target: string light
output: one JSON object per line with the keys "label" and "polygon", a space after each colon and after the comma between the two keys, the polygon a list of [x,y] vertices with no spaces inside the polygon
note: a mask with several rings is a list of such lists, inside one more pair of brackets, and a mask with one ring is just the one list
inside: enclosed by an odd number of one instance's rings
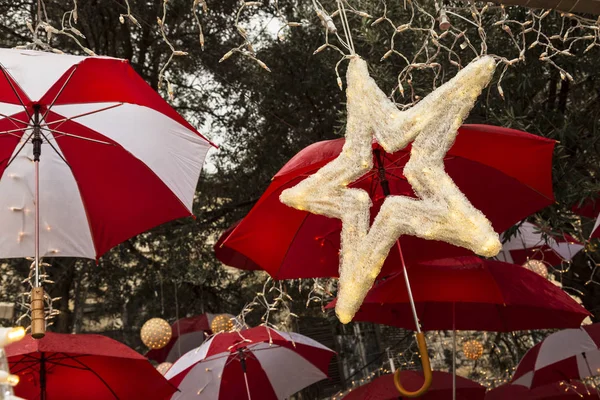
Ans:
{"label": "string light", "polygon": [[[495,256],[501,249],[499,237],[483,214],[472,205],[443,169],[443,158],[455,139],[457,132],[482,90],[489,82],[496,67],[492,57],[484,57],[468,66],[410,110],[402,112],[389,100],[369,75],[366,62],[358,57],[352,57],[347,74],[347,121],[346,141],[341,153],[337,158],[297,185],[282,192],[279,200],[291,207],[342,220],[339,290],[335,313],[343,324],[351,321],[379,273],[390,249],[402,234],[411,235],[430,240],[439,240],[467,248],[482,256]],[[387,197],[369,229],[371,201],[366,191],[347,187],[348,183],[358,179],[373,167],[372,143],[373,135],[386,152],[392,153],[404,148],[412,141],[411,157],[404,168],[404,174],[419,199],[402,196]]]}
{"label": "string light", "polygon": [[548,270],[546,266],[542,261],[534,259],[530,259],[525,262],[522,266],[527,269],[534,272],[539,275],[545,278],[548,278]]}
{"label": "string light", "polygon": [[473,339],[473,340],[466,341],[463,345],[463,353],[465,357],[471,360],[478,360],[483,354],[484,349],[482,344],[478,341]]}
{"label": "string light", "polygon": [[140,334],[142,342],[150,349],[160,349],[166,346],[172,337],[172,329],[168,322],[160,318],[152,318],[143,324]]}

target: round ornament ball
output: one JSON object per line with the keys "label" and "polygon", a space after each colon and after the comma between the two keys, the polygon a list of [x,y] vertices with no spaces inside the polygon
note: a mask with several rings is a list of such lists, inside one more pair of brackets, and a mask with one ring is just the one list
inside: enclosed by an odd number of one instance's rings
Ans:
{"label": "round ornament ball", "polygon": [[483,345],[476,340],[469,340],[463,344],[463,352],[466,358],[473,360],[479,359],[483,354]]}
{"label": "round ornament ball", "polygon": [[233,322],[230,316],[226,314],[222,314],[215,316],[211,324],[211,331],[214,333],[228,332],[233,330],[234,326]]}
{"label": "round ornament ball", "polygon": [[170,368],[173,364],[169,362],[164,362],[156,366],[157,371],[161,373],[164,377],[165,374]]}
{"label": "round ornament ball", "polygon": [[530,259],[523,264],[523,268],[524,267],[532,271],[545,278],[548,278],[548,270],[545,264],[541,261],[533,259]]}
{"label": "round ornament ball", "polygon": [[160,318],[152,318],[144,323],[141,330],[141,338],[143,343],[150,349],[160,349],[166,346],[172,335],[172,329],[168,322]]}

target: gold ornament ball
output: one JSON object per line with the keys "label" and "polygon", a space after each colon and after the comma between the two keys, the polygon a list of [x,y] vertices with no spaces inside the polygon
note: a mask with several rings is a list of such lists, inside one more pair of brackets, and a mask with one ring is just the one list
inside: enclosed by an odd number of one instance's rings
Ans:
{"label": "gold ornament ball", "polygon": [[165,374],[170,368],[173,364],[169,362],[163,362],[156,367],[157,371],[161,373],[164,377]]}
{"label": "gold ornament ball", "polygon": [[168,322],[160,318],[153,318],[145,322],[141,330],[141,338],[143,343],[150,349],[160,349],[166,346],[172,335],[172,329]]}
{"label": "gold ornament ball", "polygon": [[463,352],[466,358],[473,360],[479,359],[483,354],[483,345],[476,340],[469,340],[463,344]]}
{"label": "gold ornament ball", "polygon": [[211,329],[213,333],[228,332],[233,330],[234,326],[230,316],[226,314],[221,314],[216,316],[211,323]]}
{"label": "gold ornament ball", "polygon": [[532,271],[545,278],[548,278],[548,271],[546,265],[541,261],[533,259],[526,261],[522,266]]}

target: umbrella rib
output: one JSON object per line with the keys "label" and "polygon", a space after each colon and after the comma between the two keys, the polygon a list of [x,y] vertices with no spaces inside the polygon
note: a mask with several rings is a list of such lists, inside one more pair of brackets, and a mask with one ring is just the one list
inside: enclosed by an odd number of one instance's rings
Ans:
{"label": "umbrella rib", "polygon": [[115,392],[114,391],[101,376],[88,366],[79,360],[75,357],[71,357],[65,354],[67,357],[78,363],[97,377],[106,387],[111,393],[114,397],[115,399],[119,400],[119,398]]}
{"label": "umbrella rib", "polygon": [[31,129],[31,127],[27,126],[28,127],[21,128],[17,128],[4,131],[0,131],[0,134],[9,134],[21,131],[24,131],[28,129]]}
{"label": "umbrella rib", "polygon": [[59,126],[63,124],[65,122],[73,120],[77,118],[79,118],[97,113],[104,111],[121,106],[125,103],[118,103],[97,110],[91,111],[73,116],[71,117],[60,119],[55,121],[47,122],[44,126],[48,127],[52,124],[60,124]]}
{"label": "umbrella rib", "polygon": [[[10,363],[14,374],[17,374],[32,368],[39,363],[40,360],[30,354],[23,354],[21,359],[13,363]],[[15,371],[15,367],[26,363],[31,365],[24,366],[24,368]]]}
{"label": "umbrella rib", "polygon": [[79,135],[76,135],[50,128],[41,128],[48,131],[50,131],[49,132],[58,134],[64,136],[72,137],[77,139],[86,140],[92,142],[108,145],[115,145],[112,143],[103,141],[84,137]]}
{"label": "umbrella rib", "polygon": [[5,169],[9,167],[14,160],[20,153],[24,147],[27,143],[34,133],[33,130],[30,134],[19,148],[15,154],[9,161],[6,166]]}
{"label": "umbrella rib", "polygon": [[31,116],[28,110],[23,101],[16,90],[12,82],[9,78],[9,74],[8,72],[2,63],[0,63],[0,69],[1,69],[13,92],[19,101],[29,119],[31,119]]}
{"label": "umbrella rib", "polygon": [[49,140],[45,134],[40,130],[40,133],[55,152],[63,161],[70,169],[72,169],[70,165],[64,157],[58,150]]}
{"label": "umbrella rib", "polygon": [[376,172],[372,170],[362,176],[351,183],[355,185],[367,179],[372,176],[376,175]]}
{"label": "umbrella rib", "polygon": [[46,360],[45,362],[48,364],[57,365],[55,366],[60,366],[68,368],[72,368],[74,369],[86,371],[90,369],[85,367],[80,366],[76,366],[63,363],[55,361],[50,361]]}
{"label": "umbrella rib", "polygon": [[11,116],[6,114],[0,113],[0,117],[6,118],[7,119],[13,122],[18,122],[22,124],[28,125],[29,124],[25,121],[20,120]]}
{"label": "umbrella rib", "polygon": [[20,139],[23,136],[15,134],[15,132],[24,131],[31,128],[27,127],[24,127],[26,128],[21,128],[13,129],[5,131],[1,131],[0,134],[1,135],[9,135]]}
{"label": "umbrella rib", "polygon": [[50,111],[50,110],[54,105],[58,98],[62,93],[66,86],[68,84],[77,68],[78,68],[79,64],[76,64],[71,73],[51,103],[47,108],[42,118],[42,120],[46,120],[45,119]]}

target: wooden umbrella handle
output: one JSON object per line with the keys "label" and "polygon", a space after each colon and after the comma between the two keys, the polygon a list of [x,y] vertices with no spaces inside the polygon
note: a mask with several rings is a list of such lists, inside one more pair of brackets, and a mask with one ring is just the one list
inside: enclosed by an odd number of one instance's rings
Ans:
{"label": "wooden umbrella handle", "polygon": [[417,391],[408,391],[402,387],[400,380],[400,370],[396,370],[394,377],[394,383],[396,388],[403,397],[410,398],[415,398],[424,395],[429,389],[432,382],[432,371],[431,369],[426,340],[423,332],[419,332],[416,334],[419,351],[421,359],[424,377],[423,385]]}
{"label": "wooden umbrella handle", "polygon": [[32,337],[35,339],[42,339],[45,335],[45,325],[46,323],[45,318],[44,289],[41,287],[33,287],[31,294],[31,327]]}

